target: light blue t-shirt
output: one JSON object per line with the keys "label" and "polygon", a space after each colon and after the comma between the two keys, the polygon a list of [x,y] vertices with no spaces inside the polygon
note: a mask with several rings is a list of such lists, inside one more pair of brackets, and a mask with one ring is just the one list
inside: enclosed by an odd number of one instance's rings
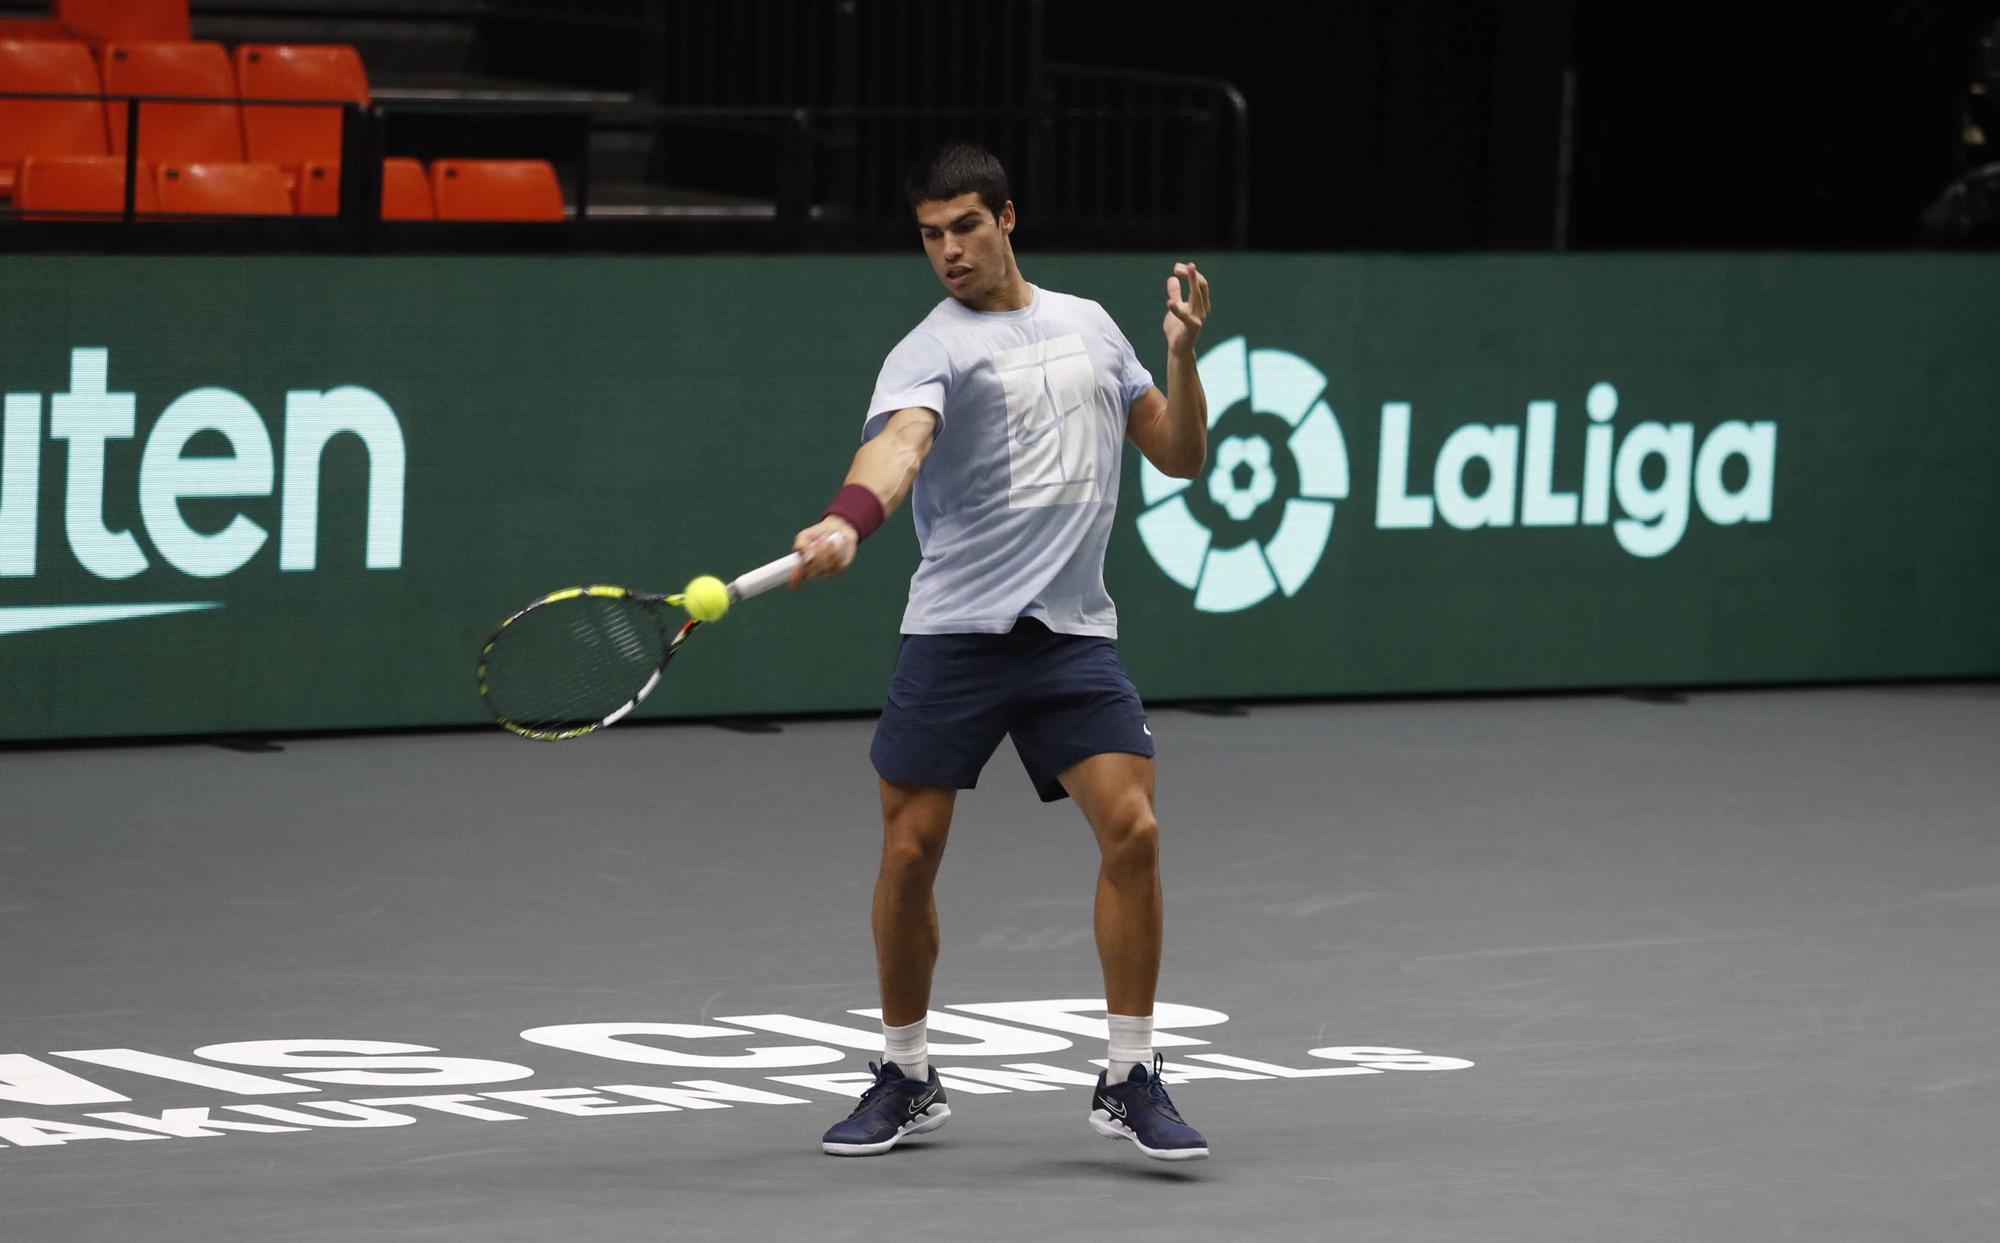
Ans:
{"label": "light blue t-shirt", "polygon": [[879,374],[862,435],[873,438],[899,408],[925,407],[941,415],[937,438],[916,479],[910,503],[922,553],[901,627],[905,634],[1006,633],[1021,617],[1035,617],[1057,633],[1117,637],[1116,609],[1103,584],[1103,561],[1115,515],[1129,408],[1154,382],[1113,319],[1094,301],[1032,287],[1032,303],[1018,311],[976,312],[947,297],[889,353]]}

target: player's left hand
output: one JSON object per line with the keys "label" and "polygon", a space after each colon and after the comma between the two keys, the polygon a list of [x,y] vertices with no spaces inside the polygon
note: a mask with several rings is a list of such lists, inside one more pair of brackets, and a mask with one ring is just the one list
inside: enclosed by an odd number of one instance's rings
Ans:
{"label": "player's left hand", "polygon": [[[1174,274],[1167,279],[1167,314],[1162,325],[1170,353],[1191,356],[1210,309],[1209,281],[1198,272],[1196,264],[1188,262],[1175,264]],[[1183,299],[1181,282],[1184,278],[1188,282],[1189,294]]]}

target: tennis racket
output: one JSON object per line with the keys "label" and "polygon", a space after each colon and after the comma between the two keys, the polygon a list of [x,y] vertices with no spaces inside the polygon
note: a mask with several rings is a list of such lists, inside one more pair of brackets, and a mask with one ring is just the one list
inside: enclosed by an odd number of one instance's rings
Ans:
{"label": "tennis racket", "polygon": [[[480,693],[498,725],[522,737],[542,741],[561,741],[587,736],[627,716],[653,691],[669,663],[701,622],[678,614],[685,597],[633,591],[616,585],[575,586],[543,595],[504,619],[482,649],[477,674]],[[745,574],[726,585],[731,607],[784,583],[800,558],[793,552]]]}

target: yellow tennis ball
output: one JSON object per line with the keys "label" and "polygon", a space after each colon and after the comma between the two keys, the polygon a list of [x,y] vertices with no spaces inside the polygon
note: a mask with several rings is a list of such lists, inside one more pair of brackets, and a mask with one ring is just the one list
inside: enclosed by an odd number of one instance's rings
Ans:
{"label": "yellow tennis ball", "polygon": [[702,576],[694,579],[687,585],[684,595],[684,606],[691,616],[702,622],[713,622],[722,618],[729,609],[730,599],[726,585],[718,578],[711,576]]}

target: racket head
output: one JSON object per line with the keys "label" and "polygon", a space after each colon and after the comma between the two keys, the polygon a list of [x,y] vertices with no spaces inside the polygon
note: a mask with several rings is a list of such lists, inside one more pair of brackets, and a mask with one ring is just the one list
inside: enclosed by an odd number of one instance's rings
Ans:
{"label": "racket head", "polygon": [[690,618],[675,629],[674,598],[605,585],[570,587],[541,596],[504,619],[482,649],[477,672],[480,693],[496,723],[518,736],[539,741],[564,741],[587,736],[625,717],[651,693],[677,650],[700,623]]}

